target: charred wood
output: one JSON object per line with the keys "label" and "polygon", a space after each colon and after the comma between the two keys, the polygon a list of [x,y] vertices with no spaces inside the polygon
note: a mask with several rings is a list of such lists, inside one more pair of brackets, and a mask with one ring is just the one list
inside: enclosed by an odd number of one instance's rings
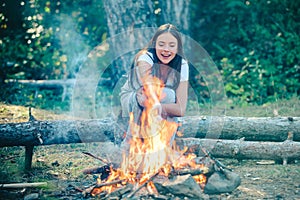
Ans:
{"label": "charred wood", "polygon": [[153,174],[150,178],[139,186],[126,196],[126,197],[130,199],[131,198],[142,188],[155,178],[159,173],[158,171],[157,173]]}
{"label": "charred wood", "polygon": [[172,171],[170,175],[172,176],[179,175],[187,175],[189,174],[193,176],[195,175],[204,174],[208,173],[208,170],[206,170],[195,168],[197,169],[186,169],[176,170]]}

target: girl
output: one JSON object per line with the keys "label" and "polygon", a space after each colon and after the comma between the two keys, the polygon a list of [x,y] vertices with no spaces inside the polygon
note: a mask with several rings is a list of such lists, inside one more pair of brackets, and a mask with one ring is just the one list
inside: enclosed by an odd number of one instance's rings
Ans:
{"label": "girl", "polygon": [[[181,36],[176,27],[170,24],[166,24],[159,27],[147,46],[139,52],[136,55],[127,81],[122,88],[120,93],[122,110],[122,117],[129,117],[129,113],[133,113],[135,122],[138,123],[142,112],[145,106],[147,99],[147,95],[145,95],[144,86],[144,78],[149,75],[159,78],[163,83],[163,94],[164,98],[158,101],[155,105],[155,107],[162,118],[172,121],[174,121],[176,117],[180,117],[184,116],[187,104],[189,67],[187,62],[184,58],[183,48]],[[130,129],[127,134],[127,137],[130,136]]]}

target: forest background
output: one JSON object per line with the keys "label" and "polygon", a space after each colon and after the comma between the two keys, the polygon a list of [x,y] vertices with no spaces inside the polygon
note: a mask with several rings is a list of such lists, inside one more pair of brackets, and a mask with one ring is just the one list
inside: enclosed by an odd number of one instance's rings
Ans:
{"label": "forest background", "polygon": [[[29,106],[40,108],[65,111],[70,109],[70,99],[61,100],[62,90],[42,90],[37,96],[33,88],[20,84],[16,84],[15,80],[36,80],[75,79],[88,55],[95,47],[114,35],[130,29],[145,27],[157,27],[164,23],[171,23],[177,26],[183,33],[198,42],[209,54],[220,72],[226,95],[231,101],[238,105],[262,105],[282,99],[299,98],[300,90],[300,1],[294,0],[227,0],[217,1],[191,0],[185,1],[165,0],[128,1],[68,0],[60,1],[38,0],[19,1],[15,0],[2,0],[0,6],[0,101],[4,103]],[[190,82],[199,96],[198,103],[203,104],[210,101],[210,97],[205,80],[191,71]],[[108,92],[116,84],[116,80],[120,78],[126,69],[123,65],[114,61],[103,76],[112,78],[110,84],[106,86]]]}

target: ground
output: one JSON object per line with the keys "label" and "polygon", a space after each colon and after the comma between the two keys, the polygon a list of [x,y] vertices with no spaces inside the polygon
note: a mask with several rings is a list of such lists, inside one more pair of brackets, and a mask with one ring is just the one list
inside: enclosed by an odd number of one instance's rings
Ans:
{"label": "ground", "polygon": [[[81,172],[88,167],[102,166],[102,162],[81,152],[89,152],[101,157],[106,157],[102,153],[101,149],[107,148],[114,144],[104,143],[91,143],[87,144],[77,144],[59,145],[39,146],[34,148],[33,167],[30,172],[24,172],[24,147],[6,147],[0,148],[0,183],[47,182],[47,186],[42,188],[4,190],[0,188],[0,199],[20,199],[29,198],[28,194],[33,194],[38,195],[40,199],[96,199],[89,196],[85,197],[78,189],[83,189],[95,183],[97,176],[93,175],[85,175]],[[218,195],[210,195],[208,199],[296,199],[300,199],[300,161],[294,161],[288,165],[284,165],[270,161],[253,160],[218,159],[239,174],[242,180],[241,185],[231,193]],[[287,114],[291,116],[296,116],[299,111],[298,102],[293,101],[290,106],[286,101],[276,105],[266,105],[263,107],[255,108],[256,112],[251,108],[242,108],[240,112],[238,108],[230,107],[229,115],[247,116],[247,109],[260,115],[267,116]],[[28,120],[28,108],[10,105],[0,104],[0,123],[21,122]],[[33,109],[33,114],[38,120],[61,119],[66,119],[66,115],[57,115],[48,111]]]}

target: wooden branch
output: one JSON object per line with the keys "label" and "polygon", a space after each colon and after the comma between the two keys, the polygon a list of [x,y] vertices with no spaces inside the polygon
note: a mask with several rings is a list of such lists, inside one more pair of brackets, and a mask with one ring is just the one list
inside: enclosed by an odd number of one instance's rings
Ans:
{"label": "wooden branch", "polygon": [[124,179],[120,179],[122,180],[117,180],[109,182],[99,183],[101,184],[97,184],[93,187],[97,188],[101,188],[100,187],[113,185],[121,183],[128,180]]}
{"label": "wooden branch", "polygon": [[125,194],[130,192],[132,190],[133,186],[132,184],[126,184],[125,186],[118,188],[112,192],[105,195],[104,198],[105,199],[120,199],[120,197],[121,197]]}
{"label": "wooden branch", "polygon": [[180,148],[187,147],[197,148],[196,150],[199,154],[203,154],[200,148],[205,148],[210,152],[212,156],[217,157],[222,157],[242,159],[266,159],[275,160],[296,159],[300,159],[300,142],[296,142],[288,140],[281,142],[264,142],[236,140],[205,139],[189,138],[182,138],[177,140],[176,138],[177,144]]}
{"label": "wooden branch", "polygon": [[130,199],[131,198],[142,188],[156,177],[159,173],[159,170],[158,172],[154,174],[146,181],[133,191],[126,196],[126,197]]}
{"label": "wooden branch", "polygon": [[25,160],[24,167],[25,171],[27,171],[31,170],[32,163],[32,159],[34,146],[32,145],[27,145],[29,146],[25,146]]}
{"label": "wooden branch", "polygon": [[109,163],[107,160],[100,157],[98,157],[88,152],[81,152],[86,155],[91,156],[91,157],[101,161],[102,162],[106,164],[110,164]]}
{"label": "wooden branch", "polygon": [[98,188],[100,188],[104,186],[108,186],[118,184],[123,182],[127,180],[123,180],[117,179],[119,180],[115,180],[110,182],[106,182],[98,184],[98,183],[92,185],[86,188],[83,192],[85,194],[89,193],[93,193],[94,190]]}
{"label": "wooden branch", "polygon": [[5,189],[9,188],[13,189],[22,188],[37,187],[43,187],[47,186],[47,182],[38,182],[34,183],[16,183],[4,184],[0,184],[0,189],[6,188]]}
{"label": "wooden branch", "polygon": [[106,164],[106,165],[98,167],[94,167],[86,169],[85,169],[81,172],[84,174],[109,174],[110,170],[110,164]]}
{"label": "wooden branch", "polygon": [[208,173],[203,170],[199,168],[195,168],[197,169],[189,169],[173,170],[170,174],[171,176],[178,175],[185,175],[189,174],[193,176],[196,175],[204,174]]}

